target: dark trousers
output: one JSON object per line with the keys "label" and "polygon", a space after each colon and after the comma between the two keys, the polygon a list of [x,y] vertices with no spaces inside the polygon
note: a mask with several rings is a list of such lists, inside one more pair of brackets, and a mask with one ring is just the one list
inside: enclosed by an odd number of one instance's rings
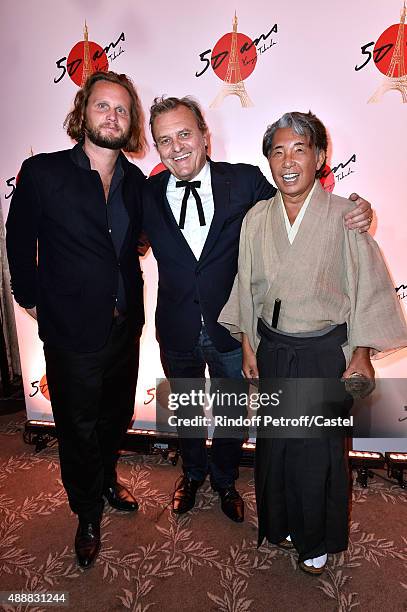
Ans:
{"label": "dark trousers", "polygon": [[[203,480],[209,471],[212,487],[216,489],[223,488],[233,485],[238,476],[238,468],[241,456],[242,438],[237,436],[230,438],[215,434],[212,443],[210,464],[208,460],[205,437],[195,438],[185,437],[179,432],[179,439],[184,473],[190,478],[197,480]],[[213,344],[203,326],[196,346],[191,352],[179,352],[167,350],[161,350],[161,360],[166,377],[170,379],[200,379],[204,383],[206,365],[208,365],[209,374],[210,378],[231,379],[241,379],[242,353],[240,348],[224,353],[219,352]]]}
{"label": "dark trousers", "polygon": [[139,350],[139,338],[130,338],[127,321],[120,323],[114,320],[107,343],[101,350],[85,353],[62,350],[45,344],[46,374],[58,440],[62,479],[72,511],[78,515],[80,520],[88,522],[99,520],[103,510],[102,491],[116,480],[116,466],[120,444],[133,415],[138,370]]}
{"label": "dark trousers", "polygon": [[[289,534],[299,554],[299,561],[345,550],[348,544],[348,470],[343,437],[299,439],[267,438],[257,439],[255,476],[257,508],[259,520],[259,543],[265,538],[277,545]],[[324,336],[309,338],[288,337],[268,330],[259,322],[260,343],[257,353],[257,359],[261,387],[269,382],[264,379],[287,378],[340,378],[347,367],[341,346],[347,340],[346,325],[339,326]]]}

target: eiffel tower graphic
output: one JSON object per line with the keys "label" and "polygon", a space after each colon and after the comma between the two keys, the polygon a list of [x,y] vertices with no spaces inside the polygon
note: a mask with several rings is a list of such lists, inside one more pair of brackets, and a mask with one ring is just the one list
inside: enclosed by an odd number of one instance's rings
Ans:
{"label": "eiffel tower graphic", "polygon": [[230,95],[235,95],[239,97],[241,102],[242,107],[252,107],[254,105],[246,91],[241,75],[237,47],[237,28],[238,20],[235,12],[233,23],[233,29],[230,53],[226,75],[221,89],[212,103],[210,104],[210,108],[218,108],[226,97]]}
{"label": "eiffel tower graphic", "polygon": [[88,36],[88,30],[87,25],[85,19],[84,32],[84,38],[83,43],[84,41],[83,69],[81,83],[80,87],[83,88],[88,77],[94,72],[92,66],[90,58],[90,54]]}
{"label": "eiffel tower graphic", "polygon": [[404,35],[406,15],[407,12],[405,0],[401,12],[400,23],[397,38],[389,67],[384,80],[377,90],[368,101],[370,103],[378,103],[385,92],[392,90],[399,90],[402,96],[403,103],[407,103],[407,77],[405,67],[404,48],[405,50],[405,37]]}

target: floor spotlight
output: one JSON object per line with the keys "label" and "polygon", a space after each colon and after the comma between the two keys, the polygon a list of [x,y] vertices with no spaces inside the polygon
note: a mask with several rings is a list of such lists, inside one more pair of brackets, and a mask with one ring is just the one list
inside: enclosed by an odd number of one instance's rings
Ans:
{"label": "floor spotlight", "polygon": [[397,480],[401,488],[407,488],[407,482],[404,478],[404,472],[407,468],[407,453],[389,452],[385,452],[385,459],[387,467],[388,476]]}
{"label": "floor spotlight", "polygon": [[48,446],[56,444],[56,435],[55,426],[53,422],[30,420],[25,423],[25,428],[23,434],[23,439],[26,444],[34,445],[36,454]]}
{"label": "floor spotlight", "polygon": [[350,450],[348,453],[351,468],[357,470],[357,482],[364,488],[366,488],[368,483],[368,477],[373,478],[373,473],[370,471],[375,468],[380,469],[384,468],[385,463],[385,459],[382,453],[368,451]]}

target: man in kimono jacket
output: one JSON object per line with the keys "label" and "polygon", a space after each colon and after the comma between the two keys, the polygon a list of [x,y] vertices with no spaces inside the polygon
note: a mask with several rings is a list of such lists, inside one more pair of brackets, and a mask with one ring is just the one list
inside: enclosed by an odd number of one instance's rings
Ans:
{"label": "man in kimono jacket", "polygon": [[[324,191],[317,179],[325,164],[327,143],[325,128],[313,114],[288,113],[266,130],[263,147],[279,190],[274,198],[257,203],[246,215],[241,228],[238,271],[230,297],[218,319],[236,339],[243,340],[243,370],[248,377],[272,378],[346,378],[355,373],[374,377],[368,354],[407,346],[407,327],[393,285],[378,247],[369,234],[346,231],[342,218],[352,206],[349,201]],[[321,574],[328,554],[346,549],[348,540],[347,498],[348,494],[347,465],[343,442],[341,438],[297,439],[268,439],[264,436],[256,442],[256,492],[259,522],[259,544],[265,537],[272,543],[287,548],[294,544],[299,553],[300,568],[309,573]],[[282,300],[277,327],[272,327],[275,299]]]}

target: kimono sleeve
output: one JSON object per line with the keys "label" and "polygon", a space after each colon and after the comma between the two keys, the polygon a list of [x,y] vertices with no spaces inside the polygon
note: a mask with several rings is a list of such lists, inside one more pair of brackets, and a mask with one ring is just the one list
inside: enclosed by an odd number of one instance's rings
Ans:
{"label": "kimono sleeve", "polygon": [[243,222],[240,235],[238,266],[238,272],[235,278],[231,293],[227,302],[223,308],[218,319],[219,323],[228,329],[232,336],[241,342],[243,333],[247,334],[251,345],[255,351],[258,343],[256,334],[257,322],[257,315],[251,288],[252,268],[252,257],[251,240],[247,230],[247,215]]}
{"label": "kimono sleeve", "polygon": [[350,300],[349,343],[352,354],[356,347],[370,347],[372,356],[377,354],[396,350],[407,346],[407,327],[404,315],[391,278],[378,245],[368,233],[346,232],[346,252],[348,293]]}

